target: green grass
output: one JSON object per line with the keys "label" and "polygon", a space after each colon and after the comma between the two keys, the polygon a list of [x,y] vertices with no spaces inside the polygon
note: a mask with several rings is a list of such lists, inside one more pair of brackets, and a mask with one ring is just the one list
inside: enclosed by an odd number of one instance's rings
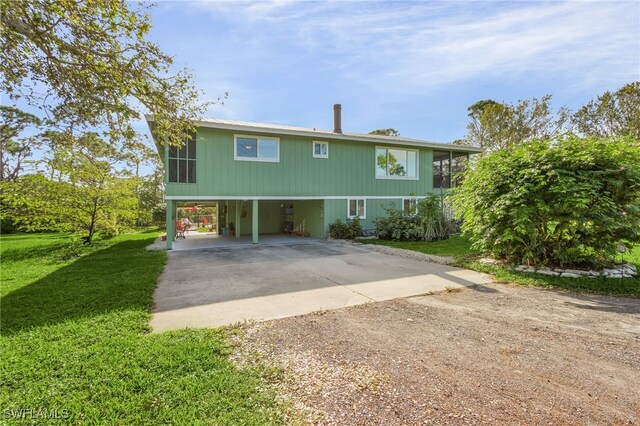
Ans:
{"label": "green grass", "polygon": [[[383,245],[411,250],[429,254],[442,255],[454,257],[458,266],[492,274],[497,282],[560,288],[605,294],[640,297],[640,278],[627,279],[587,278],[565,278],[548,276],[532,273],[519,273],[505,267],[484,264],[477,261],[481,254],[473,249],[468,238],[461,236],[455,236],[446,240],[434,242],[405,242],[374,240],[368,240],[363,242]],[[640,244],[635,246],[630,252],[625,254],[625,261],[634,264],[640,271]]]}
{"label": "green grass", "polygon": [[150,308],[156,280],[166,261],[166,252],[148,252],[143,248],[154,240],[156,233],[140,233],[120,236],[86,248],[74,242],[71,236],[55,234],[13,235],[0,238],[1,278],[0,400],[3,422],[33,424],[58,423],[62,421],[28,417],[20,421],[10,417],[11,410],[53,410],[69,416],[63,423],[84,424],[278,424],[283,422],[281,407],[276,407],[274,393],[266,383],[277,372],[260,366],[239,370],[227,359],[231,351],[224,330],[187,330],[149,335]]}
{"label": "green grass", "polygon": [[382,245],[411,250],[424,253],[445,256],[450,256],[460,260],[466,257],[480,254],[471,248],[470,242],[467,238],[460,236],[454,236],[448,239],[434,242],[414,241],[407,241],[367,240],[363,240],[362,242]]}

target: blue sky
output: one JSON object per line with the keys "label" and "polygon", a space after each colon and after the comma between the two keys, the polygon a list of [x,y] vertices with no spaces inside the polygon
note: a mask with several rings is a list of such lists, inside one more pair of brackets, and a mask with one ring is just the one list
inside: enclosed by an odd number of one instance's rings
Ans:
{"label": "blue sky", "polygon": [[553,107],[567,106],[574,109],[606,90],[615,90],[626,83],[640,79],[640,2],[612,1],[608,2],[564,1],[548,2],[368,2],[318,2],[284,1],[252,3],[228,2],[162,1],[151,11],[153,26],[151,37],[167,53],[175,56],[176,66],[186,66],[194,71],[197,85],[209,100],[229,91],[226,104],[212,106],[206,116],[331,129],[333,103],[343,104],[343,130],[357,132],[389,127],[397,128],[403,136],[446,142],[465,136],[468,106],[481,99],[514,102],[521,99],[553,94]]}

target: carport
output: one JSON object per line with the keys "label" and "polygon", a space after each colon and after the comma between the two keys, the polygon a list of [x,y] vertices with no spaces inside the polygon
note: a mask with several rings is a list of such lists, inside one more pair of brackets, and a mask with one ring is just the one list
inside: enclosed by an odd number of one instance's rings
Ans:
{"label": "carport", "polygon": [[[303,237],[325,238],[324,200],[320,199],[303,200],[243,199],[224,199],[220,197],[195,197],[191,199],[180,197],[180,199],[167,199],[167,248],[180,250],[213,247],[231,246],[263,243],[272,244],[281,243],[286,244],[292,239],[298,240]],[[176,235],[176,227],[182,219],[178,214],[179,209],[199,208],[203,206],[216,206],[215,231],[200,233],[194,230],[186,232],[183,239],[169,238]]]}
{"label": "carport", "polygon": [[[173,242],[173,251],[192,250],[216,248],[229,248],[254,245],[253,239],[252,235],[232,236],[213,234],[202,234],[195,232],[190,232],[185,239],[178,239]],[[277,245],[298,244],[308,242],[319,241],[319,239],[312,237],[306,237],[294,235],[282,234],[259,234],[259,245]]]}

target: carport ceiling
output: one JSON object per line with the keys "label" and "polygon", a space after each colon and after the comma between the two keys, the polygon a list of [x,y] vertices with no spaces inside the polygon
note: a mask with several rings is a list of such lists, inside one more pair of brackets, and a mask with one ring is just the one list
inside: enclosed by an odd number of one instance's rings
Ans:
{"label": "carport ceiling", "polygon": [[184,202],[177,202],[176,204],[178,208],[191,207],[213,207],[217,205],[218,203],[214,201],[204,201],[190,202],[186,201]]}

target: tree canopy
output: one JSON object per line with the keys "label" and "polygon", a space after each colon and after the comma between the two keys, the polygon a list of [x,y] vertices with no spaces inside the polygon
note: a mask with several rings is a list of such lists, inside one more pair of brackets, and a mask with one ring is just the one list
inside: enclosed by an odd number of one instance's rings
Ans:
{"label": "tree canopy", "polygon": [[369,132],[370,135],[379,135],[396,137],[400,136],[400,135],[399,131],[393,128],[388,128],[384,129],[379,129]]}
{"label": "tree canopy", "polygon": [[89,242],[97,231],[112,233],[123,227],[133,226],[140,206],[137,190],[141,184],[140,180],[118,165],[126,160],[127,155],[94,133],[86,133],[74,138],[68,132],[48,136],[56,141],[55,162],[49,163],[57,168],[55,179],[49,179],[43,174],[28,174],[13,181],[7,181],[2,184],[2,211],[9,214],[15,226],[28,231],[51,230],[67,230],[85,233]]}
{"label": "tree canopy", "polygon": [[131,121],[140,118],[144,112],[154,116],[154,131],[157,137],[172,144],[182,144],[185,135],[193,130],[192,119],[201,114],[207,106],[199,100],[201,93],[194,87],[189,70],[172,71],[173,59],[147,38],[151,25],[149,16],[143,8],[131,9],[131,3],[124,0],[89,1],[82,0],[0,0],[3,46],[0,52],[0,88],[14,99],[22,98],[32,105],[42,109],[59,123],[63,122],[72,127],[85,126],[106,128],[111,139],[132,140],[135,134]]}
{"label": "tree canopy", "polygon": [[0,117],[2,121],[0,124],[0,182],[8,179],[12,180],[17,178],[23,167],[23,162],[31,155],[34,148],[39,145],[40,141],[35,137],[20,137],[21,133],[29,127],[40,124],[41,120],[33,114],[27,113],[17,108],[5,106],[0,106]]}
{"label": "tree canopy", "polygon": [[470,121],[467,127],[467,135],[463,143],[482,147],[491,150],[495,150],[515,145],[536,138],[547,138],[556,137],[564,131],[569,115],[568,110],[561,108],[557,114],[553,113],[550,106],[551,96],[547,95],[540,99],[520,100],[515,104],[497,102],[489,99],[479,101],[472,105],[468,109]]}
{"label": "tree canopy", "polygon": [[568,108],[563,107],[554,112],[550,106],[551,96],[547,95],[540,99],[520,100],[515,104],[494,101],[490,99],[480,100],[468,108],[469,121],[465,138],[455,140],[453,144],[472,145],[479,146],[491,151],[517,145],[537,138],[546,139],[556,138],[565,133],[574,133],[581,136],[602,138],[620,136],[629,136],[637,140],[640,139],[640,82],[633,82],[625,85],[613,93],[608,91],[589,102],[573,113]]}
{"label": "tree canopy", "polygon": [[587,103],[573,115],[572,122],[577,132],[585,136],[601,137],[620,136],[630,136],[640,141],[640,80],[626,85],[612,93],[608,91]]}

